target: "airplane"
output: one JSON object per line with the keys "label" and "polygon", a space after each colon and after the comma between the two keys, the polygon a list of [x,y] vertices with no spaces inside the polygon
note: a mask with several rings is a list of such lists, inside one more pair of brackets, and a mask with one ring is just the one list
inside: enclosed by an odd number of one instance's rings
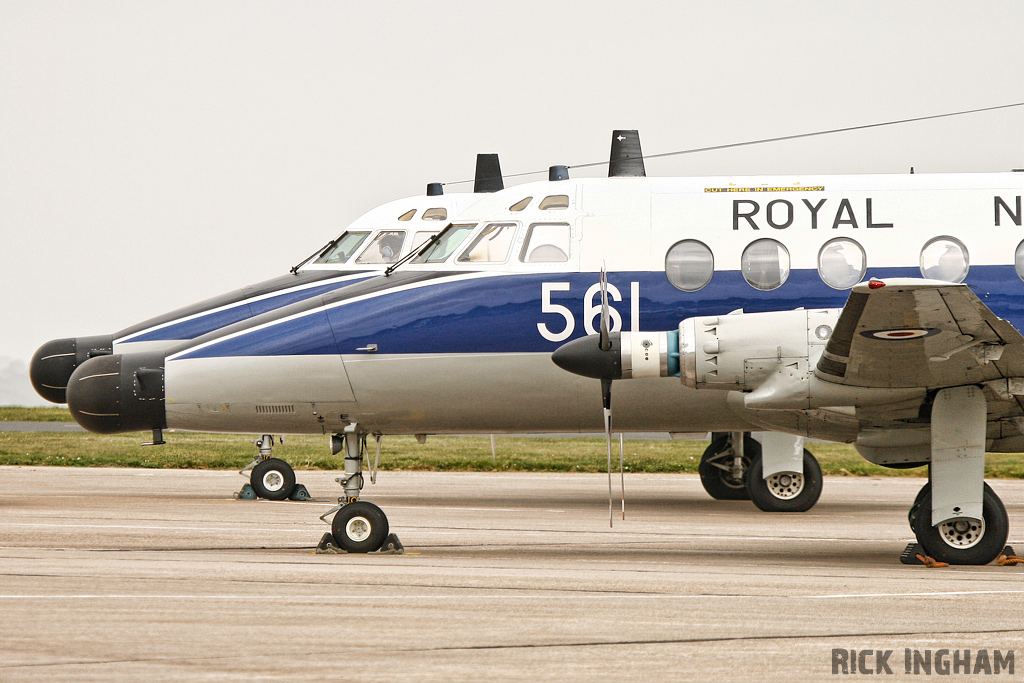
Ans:
{"label": "airplane", "polygon": [[[473,192],[445,194],[441,183],[429,183],[425,194],[391,201],[370,210],[353,221],[343,233],[291,268],[287,274],[215,296],[132,325],[113,334],[57,339],[43,344],[32,357],[30,364],[30,380],[39,395],[52,403],[67,403],[66,388],[73,371],[88,358],[103,355],[165,350],[233,323],[373,277],[420,246],[447,224],[448,219],[486,194],[504,189],[498,154],[478,154],[476,161]],[[260,453],[243,473],[268,457],[272,436],[256,442]],[[267,491],[259,479],[253,491],[275,498],[287,498],[292,490]]]}
{"label": "airplane", "polygon": [[[851,443],[867,461],[893,468],[929,465],[929,479],[910,509],[911,529],[928,556],[955,564],[988,564],[1003,548],[1009,531],[1005,506],[984,480],[984,453],[1024,451],[1024,294],[1023,174],[1015,173],[647,178],[636,131],[614,131],[608,178],[569,179],[564,167],[553,167],[549,180],[518,185],[487,196],[463,211],[407,263],[368,280],[230,325],[164,352],[113,354],[85,360],[70,378],[67,401],[75,420],[93,432],[167,430],[329,434],[332,452],[345,452],[344,495],[330,512],[333,537],[348,552],[376,551],[389,533],[385,513],[360,497],[368,437],[397,434],[611,431],[611,389],[615,386],[617,431],[714,432],[717,436],[705,456],[733,489],[740,469],[744,494],[766,511],[800,511],[814,504],[821,490],[820,468],[803,446],[804,437]],[[763,431],[759,445],[747,435]]]}

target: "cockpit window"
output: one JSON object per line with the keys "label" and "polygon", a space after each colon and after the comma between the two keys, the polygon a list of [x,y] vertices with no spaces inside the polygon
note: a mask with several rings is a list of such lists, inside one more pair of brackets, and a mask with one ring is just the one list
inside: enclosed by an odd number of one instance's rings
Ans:
{"label": "cockpit window", "polygon": [[533,198],[532,196],[523,199],[509,207],[509,212],[519,212],[524,210],[529,204]]}
{"label": "cockpit window", "polygon": [[411,242],[411,247],[409,251],[415,251],[424,246],[427,241],[434,235],[437,234],[437,231],[418,231],[413,234],[413,238]]}
{"label": "cockpit window", "polygon": [[541,210],[546,210],[567,209],[569,206],[569,199],[567,195],[553,195],[545,197],[540,203],[539,208]]}
{"label": "cockpit window", "polygon": [[425,210],[421,217],[421,220],[429,220],[442,221],[447,220],[447,210],[444,208],[432,208]]}
{"label": "cockpit window", "polygon": [[542,262],[565,262],[569,259],[571,236],[570,225],[565,223],[555,224],[537,224],[531,225],[523,246],[520,256],[520,260],[527,263]]}
{"label": "cockpit window", "polygon": [[416,209],[411,209],[400,216],[397,220],[400,221],[409,221],[414,217],[416,213]]}
{"label": "cockpit window", "polygon": [[469,262],[500,263],[506,260],[516,233],[517,223],[493,223],[487,225],[480,234],[473,242],[458,258],[458,262]]}
{"label": "cockpit window", "polygon": [[439,234],[436,242],[414,259],[412,263],[435,263],[442,262],[448,258],[476,227],[475,223],[469,224],[452,224]]}
{"label": "cockpit window", "polygon": [[328,250],[317,259],[314,263],[328,263],[335,264],[346,263],[360,246],[366,239],[370,233],[366,232],[346,232],[339,238],[332,248]]}
{"label": "cockpit window", "polygon": [[390,264],[398,259],[407,233],[403,230],[384,230],[379,233],[370,244],[356,260],[356,263],[365,264]]}

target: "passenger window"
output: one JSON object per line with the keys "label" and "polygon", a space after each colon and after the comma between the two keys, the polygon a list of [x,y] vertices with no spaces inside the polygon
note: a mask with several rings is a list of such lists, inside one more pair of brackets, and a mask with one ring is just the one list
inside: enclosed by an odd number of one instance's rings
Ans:
{"label": "passenger window", "polygon": [[844,290],[849,289],[863,280],[866,270],[866,257],[863,248],[854,240],[847,238],[837,238],[826,243],[819,252],[818,259],[818,271],[821,278],[827,285],[835,289]]}
{"label": "passenger window", "polygon": [[780,243],[772,239],[761,239],[753,242],[744,249],[741,258],[742,274],[747,283],[758,290],[767,291],[778,288],[787,280],[790,270],[790,256],[788,250]]}
{"label": "passenger window", "polygon": [[1024,280],[1024,241],[1022,241],[1015,250],[1015,268],[1016,272],[1021,279]]}
{"label": "passenger window", "polygon": [[964,281],[969,270],[969,261],[966,247],[957,239],[950,237],[938,237],[929,241],[922,250],[920,258],[920,269],[924,278],[959,283]]}
{"label": "passenger window", "polygon": [[431,220],[442,221],[447,220],[447,212],[445,208],[433,208],[425,210],[421,217],[421,220]]}
{"label": "passenger window", "polygon": [[519,212],[525,209],[529,204],[532,201],[533,197],[527,197],[509,207],[509,212]]}
{"label": "passenger window", "polygon": [[363,243],[370,233],[366,232],[346,232],[339,238],[333,247],[326,251],[317,259],[316,263],[345,263]]}
{"label": "passenger window", "polygon": [[458,258],[458,262],[483,262],[498,263],[506,260],[516,233],[517,224],[513,223],[489,223],[467,250]]}
{"label": "passenger window", "polygon": [[714,263],[712,251],[702,242],[695,240],[683,240],[675,244],[668,250],[665,260],[665,270],[667,278],[674,287],[683,291],[692,292],[698,291],[707,285],[712,278],[714,271]]}
{"label": "passenger window", "polygon": [[564,222],[555,224],[535,224],[530,227],[520,255],[520,260],[527,263],[546,262],[565,262],[569,259],[571,236],[570,226]]}
{"label": "passenger window", "polygon": [[407,221],[411,220],[414,216],[417,210],[413,209],[406,212],[400,216],[397,220],[400,221]]}
{"label": "passenger window", "polygon": [[569,199],[567,195],[553,195],[544,198],[540,203],[539,209],[544,210],[566,209],[569,205]]}
{"label": "passenger window", "polygon": [[379,233],[370,244],[356,260],[356,263],[365,264],[390,264],[397,260],[402,249],[406,234],[405,230],[384,230]]}
{"label": "passenger window", "polygon": [[436,263],[445,261],[475,228],[477,224],[451,224],[442,231],[433,245],[414,259],[412,263]]}

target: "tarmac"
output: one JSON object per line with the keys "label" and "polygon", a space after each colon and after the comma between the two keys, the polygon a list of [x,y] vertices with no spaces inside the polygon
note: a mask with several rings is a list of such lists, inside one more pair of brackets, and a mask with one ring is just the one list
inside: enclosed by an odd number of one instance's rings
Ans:
{"label": "tarmac", "polygon": [[[766,514],[746,502],[713,501],[693,475],[626,475],[626,521],[622,521],[616,491],[614,527],[610,529],[606,477],[587,474],[382,472],[363,497],[382,506],[407,552],[401,555],[316,555],[312,550],[328,526],[318,519],[339,495],[334,472],[299,472],[314,502],[237,501],[230,495],[246,481],[234,472],[0,467],[0,681],[329,680],[590,680],[594,679],[794,681],[833,679],[833,650],[894,650],[882,680],[924,680],[931,676],[904,673],[904,651],[1014,652],[1016,667],[1024,667],[1024,567],[954,567],[939,569],[901,565],[898,557],[911,536],[905,515],[923,479],[827,477],[820,503],[806,514]],[[1024,552],[1024,481],[989,480],[1009,511],[1012,543]],[[1004,673],[979,678],[1009,681]]]}

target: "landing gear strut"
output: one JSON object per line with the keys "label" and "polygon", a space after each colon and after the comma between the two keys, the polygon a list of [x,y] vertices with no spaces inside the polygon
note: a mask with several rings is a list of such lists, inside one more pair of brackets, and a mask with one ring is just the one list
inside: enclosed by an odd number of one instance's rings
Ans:
{"label": "landing gear strut", "polygon": [[737,439],[735,434],[716,435],[702,456],[698,470],[702,485],[707,493],[716,500],[748,500],[749,496],[745,484],[745,475],[753,457],[760,457],[761,445],[748,434],[744,434],[742,439]]}
{"label": "landing gear strut", "polygon": [[[345,474],[336,480],[344,489],[344,496],[339,498],[338,505],[320,517],[324,520],[333,513],[335,515],[331,523],[334,540],[338,547],[349,553],[366,553],[378,551],[389,538],[389,524],[386,516],[378,506],[358,499],[364,483],[362,469],[366,445],[366,435],[347,430],[344,434],[332,436],[332,453],[345,452]],[[392,543],[400,547],[396,537]]]}
{"label": "landing gear strut", "polygon": [[257,497],[272,500],[312,500],[303,484],[296,484],[295,474],[291,466],[283,460],[271,456],[275,437],[269,434],[264,434],[254,443],[260,451],[253,462],[241,471],[243,475],[250,470],[250,484],[243,488],[235,497],[242,499],[252,499]]}

